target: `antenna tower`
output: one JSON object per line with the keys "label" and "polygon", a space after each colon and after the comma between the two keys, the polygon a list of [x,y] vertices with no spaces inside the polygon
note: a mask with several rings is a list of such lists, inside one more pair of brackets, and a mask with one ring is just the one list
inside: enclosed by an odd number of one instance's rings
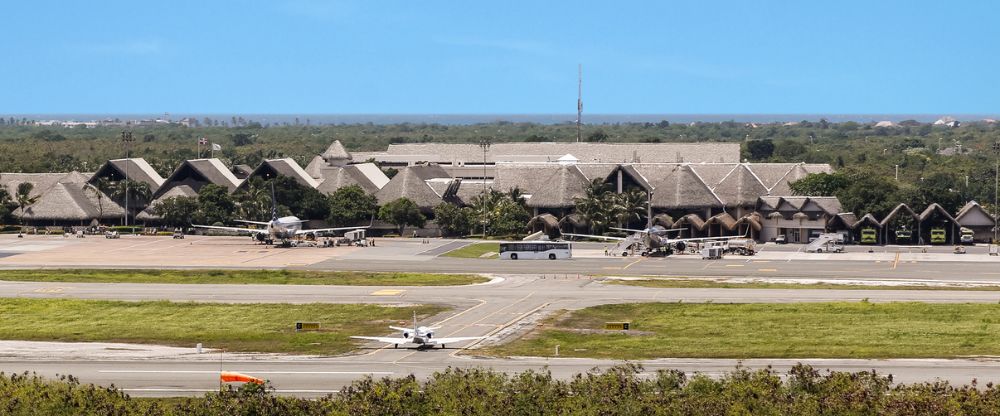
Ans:
{"label": "antenna tower", "polygon": [[582,64],[578,64],[578,101],[577,105],[578,109],[578,114],[576,122],[577,132],[577,142],[580,142],[582,138],[581,124],[583,104],[582,101]]}

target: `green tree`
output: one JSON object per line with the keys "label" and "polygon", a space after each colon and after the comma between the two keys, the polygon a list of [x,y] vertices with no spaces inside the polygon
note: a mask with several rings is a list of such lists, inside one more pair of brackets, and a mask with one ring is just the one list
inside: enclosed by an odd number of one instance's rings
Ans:
{"label": "green tree", "polygon": [[104,219],[104,199],[106,195],[104,190],[110,188],[110,183],[106,177],[101,177],[96,179],[93,183],[88,182],[84,186],[84,190],[95,197],[97,201],[98,211],[98,220],[99,222]]}
{"label": "green tree", "polygon": [[199,223],[207,225],[220,224],[225,224],[231,221],[232,215],[235,211],[236,207],[226,187],[213,184],[207,184],[199,190],[197,199],[199,207],[193,218]]}
{"label": "green tree", "polygon": [[638,188],[634,188],[616,195],[618,205],[617,220],[620,227],[631,228],[633,224],[641,224],[644,228],[647,215],[647,204],[648,194],[642,189]]}
{"label": "green tree", "polygon": [[197,218],[200,207],[198,199],[194,197],[170,197],[156,203],[152,208],[153,214],[160,216],[164,224],[173,227],[190,227],[192,224],[192,218]]}
{"label": "green tree", "polygon": [[330,213],[330,205],[328,197],[315,189],[301,184],[292,177],[286,176],[279,176],[269,180],[274,184],[276,200],[279,205],[285,207],[291,214],[303,219],[324,219],[328,217]]}
{"label": "green tree", "polygon": [[762,140],[752,140],[747,142],[746,145],[750,161],[762,161],[771,157],[774,152],[775,148],[773,141],[770,139],[766,139]]}
{"label": "green tree", "polygon": [[472,219],[475,230],[483,226],[485,220],[487,235],[496,236],[504,236],[515,235],[523,232],[530,215],[526,207],[526,201],[520,189],[514,188],[505,193],[490,188],[485,194],[477,195],[471,202]]}
{"label": "green tree", "polygon": [[592,181],[590,185],[586,188],[584,197],[574,199],[576,206],[576,213],[582,216],[585,221],[587,222],[591,232],[595,234],[601,234],[618,219],[622,212],[622,208],[617,197],[610,189],[610,185],[599,178]]}
{"label": "green tree", "polygon": [[445,236],[462,236],[471,232],[475,224],[474,211],[468,207],[459,207],[453,204],[447,203],[443,203],[434,208],[434,213],[435,221]]}
{"label": "green tree", "polygon": [[18,184],[15,196],[17,204],[20,209],[20,216],[21,224],[24,224],[25,211],[26,207],[34,203],[38,198],[38,196],[30,196],[34,186],[32,183],[26,182]]}
{"label": "green tree", "polygon": [[335,227],[357,225],[362,222],[368,222],[372,217],[378,213],[378,208],[377,199],[372,195],[367,194],[359,185],[352,185],[340,188],[328,196],[329,206],[329,214],[326,218],[327,223]]}
{"label": "green tree", "polygon": [[17,208],[17,203],[13,199],[10,194],[4,186],[0,186],[0,224],[5,224],[9,223],[13,220],[12,211]]}
{"label": "green tree", "polygon": [[379,216],[382,220],[393,224],[397,226],[398,233],[402,234],[405,226],[423,227],[426,221],[426,217],[421,213],[418,206],[412,201],[407,198],[403,197],[388,203],[382,206],[379,211]]}
{"label": "green tree", "polygon": [[238,208],[238,214],[241,219],[252,220],[271,220],[271,197],[270,188],[265,181],[258,177],[253,177],[248,180],[245,186],[232,196]]}

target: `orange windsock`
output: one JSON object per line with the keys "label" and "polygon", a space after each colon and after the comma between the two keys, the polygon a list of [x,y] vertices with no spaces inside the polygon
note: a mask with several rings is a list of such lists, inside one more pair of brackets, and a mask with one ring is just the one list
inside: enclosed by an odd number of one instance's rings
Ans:
{"label": "orange windsock", "polygon": [[223,371],[220,375],[221,382],[239,382],[248,383],[263,384],[266,382],[262,379],[236,372],[231,372]]}

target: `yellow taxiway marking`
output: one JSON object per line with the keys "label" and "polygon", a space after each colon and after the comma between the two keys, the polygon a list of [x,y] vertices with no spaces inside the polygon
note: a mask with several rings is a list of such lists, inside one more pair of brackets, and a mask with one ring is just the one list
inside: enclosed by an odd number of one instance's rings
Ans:
{"label": "yellow taxiway marking", "polygon": [[897,267],[900,260],[900,254],[901,253],[897,252],[892,266],[892,270],[895,270]]}
{"label": "yellow taxiway marking", "polygon": [[607,270],[619,270],[622,268],[618,267],[602,267],[602,269]]}
{"label": "yellow taxiway marking", "polygon": [[729,264],[724,267],[744,267],[744,265],[742,264]]}
{"label": "yellow taxiway marking", "polygon": [[371,293],[371,295],[376,296],[396,296],[401,294],[405,292],[405,290],[389,289],[382,289],[384,290],[379,290]]}
{"label": "yellow taxiway marking", "polygon": [[644,258],[640,258],[640,259],[634,261],[628,264],[622,268],[623,270],[627,269],[635,264],[644,260]]}
{"label": "yellow taxiway marking", "polygon": [[63,287],[48,287],[44,288],[40,288],[33,291],[33,292],[37,293],[41,293],[54,294],[62,293],[64,289]]}
{"label": "yellow taxiway marking", "polygon": [[768,260],[753,260],[753,263],[769,263],[772,261]]}
{"label": "yellow taxiway marking", "polygon": [[758,269],[758,271],[763,272],[776,272],[777,270],[778,269],[770,268],[760,268],[762,269]]}

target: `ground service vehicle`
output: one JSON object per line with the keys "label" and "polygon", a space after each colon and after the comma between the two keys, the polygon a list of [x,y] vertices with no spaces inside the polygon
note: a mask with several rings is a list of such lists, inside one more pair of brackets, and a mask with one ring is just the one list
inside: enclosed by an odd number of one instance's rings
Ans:
{"label": "ground service vehicle", "polygon": [[877,238],[876,229],[869,227],[861,229],[861,235],[860,244],[877,244]]}
{"label": "ground service vehicle", "polygon": [[912,232],[904,227],[899,229],[895,232],[896,242],[899,243],[910,243],[912,239]]}
{"label": "ground service vehicle", "polygon": [[960,230],[960,243],[966,245],[970,245],[974,244],[974,231],[968,228],[962,227]]}
{"label": "ground service vehicle", "polygon": [[778,235],[775,239],[775,243],[778,244],[785,244],[787,243],[787,239],[785,235],[783,233],[782,235]]}
{"label": "ground service vehicle", "polygon": [[930,232],[930,244],[944,244],[946,241],[946,233],[944,228],[933,228]]}
{"label": "ground service vehicle", "polygon": [[570,243],[562,242],[504,242],[500,244],[500,258],[509,260],[530,259],[567,259],[572,257],[572,247]]}
{"label": "ground service vehicle", "polygon": [[746,238],[739,239],[733,239],[728,241],[726,245],[726,251],[739,255],[748,256],[754,255],[756,251],[756,243],[754,240]]}

